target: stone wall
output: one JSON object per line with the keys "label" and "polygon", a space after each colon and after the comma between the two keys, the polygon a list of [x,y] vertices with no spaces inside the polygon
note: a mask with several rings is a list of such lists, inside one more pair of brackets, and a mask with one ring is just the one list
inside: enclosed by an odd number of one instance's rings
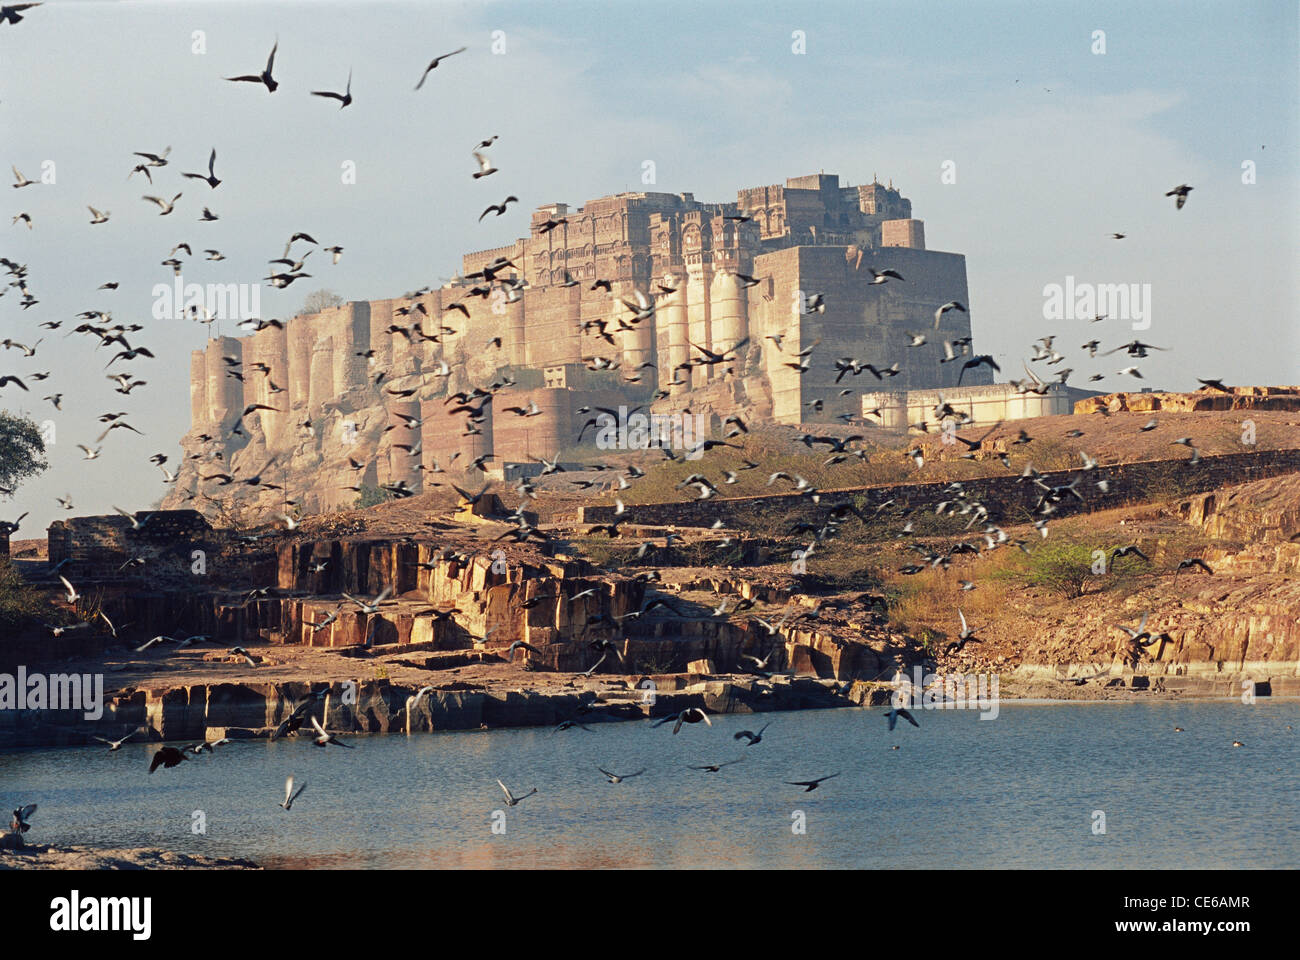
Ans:
{"label": "stone wall", "polygon": [[201,514],[192,510],[170,510],[151,513],[144,511],[134,514],[135,519],[146,521],[140,530],[134,530],[130,519],[119,514],[81,517],[55,521],[48,527],[47,536],[49,565],[53,566],[68,561],[63,574],[70,576],[73,572],[94,576],[115,571],[125,560],[137,556],[157,559],[161,554],[173,552],[178,545],[194,543],[212,535],[212,528]]}
{"label": "stone wall", "polygon": [[[1300,471],[1300,448],[1204,457],[1193,467],[1184,459],[1143,461],[1099,468],[1086,474],[1076,470],[1043,472],[1042,480],[1049,485],[1062,485],[1081,475],[1080,491],[1090,510],[1105,509],[1167,496],[1189,495],[1279,474]],[[808,497],[793,494],[632,505],[628,509],[627,520],[642,524],[705,528],[720,518],[727,527],[766,529],[779,520],[781,524],[819,520],[833,504],[860,501],[867,508],[893,499],[897,507],[926,507],[943,499],[948,481],[841,488],[821,491],[821,504],[814,504]],[[988,505],[992,520],[1026,521],[1040,494],[1039,488],[1012,475],[961,481],[967,495]],[[580,507],[580,516],[583,523],[609,523],[615,507],[601,505]],[[1060,508],[1062,513],[1074,512],[1078,505],[1067,499]],[[1110,491],[1104,494],[1094,483],[1103,479],[1109,480]]]}

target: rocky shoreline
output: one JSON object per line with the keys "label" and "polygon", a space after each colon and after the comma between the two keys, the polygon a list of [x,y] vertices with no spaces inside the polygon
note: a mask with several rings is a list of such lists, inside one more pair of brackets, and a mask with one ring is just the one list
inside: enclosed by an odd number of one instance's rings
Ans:
{"label": "rocky shoreline", "polygon": [[163,870],[186,869],[229,870],[256,870],[262,868],[251,860],[184,854],[153,848],[109,848],[101,849],[83,846],[58,847],[51,845],[26,845],[9,849],[0,841],[0,870]]}
{"label": "rocky shoreline", "polygon": [[[426,686],[418,681],[360,679],[278,683],[234,682],[177,685],[124,691],[109,701],[102,717],[92,721],[69,711],[0,712],[0,740],[9,750],[97,744],[95,738],[116,739],[133,729],[141,741],[212,741],[224,738],[244,740],[268,738],[297,705],[313,695],[322,701],[321,718],[328,729],[342,733],[405,734],[555,725],[563,721],[608,722],[664,717],[695,706],[715,715],[888,705],[897,687],[886,681],[840,681],[809,676],[733,674],[682,674],[584,678],[544,674],[531,685],[514,681],[478,683],[471,679],[446,682],[429,691],[408,710],[407,702]],[[1158,700],[1206,699],[1242,696],[1242,674],[1206,676],[1120,672],[1095,675],[1095,668],[1079,665],[1064,671],[1024,666],[988,677],[994,698],[1001,701]],[[1252,680],[1255,697],[1300,697],[1300,680],[1292,674]],[[948,698],[964,695],[949,686]]]}

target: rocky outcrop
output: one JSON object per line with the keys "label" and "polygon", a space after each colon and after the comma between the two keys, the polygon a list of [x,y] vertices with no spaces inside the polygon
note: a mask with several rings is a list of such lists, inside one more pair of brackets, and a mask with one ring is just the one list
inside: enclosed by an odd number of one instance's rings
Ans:
{"label": "rocky outcrop", "polygon": [[1165,392],[1119,392],[1085,398],[1075,404],[1075,414],[1089,414],[1101,411],[1115,412],[1199,412],[1219,410],[1267,410],[1300,411],[1300,386],[1236,386],[1225,392],[1209,387],[1203,387],[1192,393]]}

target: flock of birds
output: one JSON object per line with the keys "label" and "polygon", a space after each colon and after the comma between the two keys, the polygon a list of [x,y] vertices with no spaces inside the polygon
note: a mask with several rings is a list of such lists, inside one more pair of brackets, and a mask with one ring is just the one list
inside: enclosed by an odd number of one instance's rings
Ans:
{"label": "flock of birds", "polygon": [[[902,567],[904,575],[950,565],[961,555],[980,555],[1009,544],[1028,553],[1028,541],[1011,538],[992,518],[991,507],[955,481],[945,489],[935,514],[965,521],[964,530],[980,525],[975,539],[958,541],[943,553],[918,543],[919,562]],[[96,349],[115,348],[104,368],[122,367],[106,375],[120,395],[129,396],[147,383],[129,371],[139,359],[156,359],[148,347],[132,341],[143,327],[114,321],[110,311],[91,309],[78,314],[69,334],[82,334],[97,341]],[[1034,525],[1041,537],[1048,537],[1047,521],[1069,503],[1084,504],[1087,481],[1106,493],[1109,481],[1094,478],[1099,462],[1080,450],[1082,465],[1067,483],[1049,483],[1030,463],[1019,476],[1038,490]],[[805,557],[823,549],[850,515],[866,523],[889,517],[907,521],[897,533],[900,538],[912,533],[911,508],[898,508],[892,500],[864,509],[846,503],[829,506],[820,522],[796,524],[791,533],[811,533],[812,539],[802,552]],[[620,300],[631,316],[580,322],[581,334],[609,344],[654,316],[658,302],[677,291],[660,283],[655,291],[635,290],[631,298]],[[1009,380],[1018,394],[1045,394],[1053,385],[1066,383],[1073,368],[1051,369],[1069,360],[1056,346],[1057,336],[1043,336],[1033,346],[1033,356],[1023,363],[1026,378]],[[305,272],[308,257],[319,249],[338,263],[344,248],[340,245],[321,246],[308,232],[294,231],[280,256],[268,261],[272,269],[264,281],[279,289],[312,275]],[[500,290],[510,301],[521,297],[524,283],[509,272],[518,267],[506,257],[497,257],[463,280],[474,281],[464,296],[487,299]],[[974,459],[984,444],[1001,426],[1000,422],[976,439],[957,435],[971,418],[940,397],[932,418],[910,426],[923,434],[939,430],[967,448],[966,459]],[[465,435],[480,433],[494,395],[514,382],[503,376],[490,385],[452,394],[444,400],[453,414],[465,414]],[[868,462],[863,433],[840,437],[798,431],[791,441],[809,450],[825,446],[828,466]],[[351,748],[337,733],[329,732],[313,711],[323,697],[314,695],[295,707],[271,737],[297,736],[308,724],[315,746]],[[406,339],[437,342],[456,331],[439,318],[434,334],[425,330],[428,310],[419,300],[430,288],[406,294],[407,304],[396,311],[409,325],[396,322],[386,332]],[[939,339],[940,364],[959,363],[958,385],[967,371],[985,367],[998,374],[1002,369],[991,354],[972,355],[970,336]],[[686,384],[679,376],[699,366],[720,366],[732,374],[747,338],[722,351],[690,343],[696,354],[673,370],[669,386]],[[741,472],[761,469],[759,463],[746,459],[734,470],[724,470],[714,480],[697,470],[679,484],[679,489],[693,488],[699,501],[718,496],[723,487],[739,482]],[[275,460],[244,477],[221,468],[200,478],[208,489],[283,489],[266,477]],[[196,757],[229,746],[230,740],[180,746],[162,745],[152,755],[148,772],[174,768]],[[522,501],[511,516],[512,529],[498,538],[523,542],[549,536],[528,520],[524,507],[538,492],[532,480],[522,479],[514,486]],[[900,374],[902,362],[880,365],[850,356],[833,359],[834,383],[867,373],[880,382]],[[725,418],[723,439],[703,439],[690,456],[724,448],[744,453],[744,438],[750,429],[739,415]],[[105,428],[92,444],[77,444],[86,460],[99,459],[103,442],[116,431],[140,432],[126,420],[126,411],[107,411],[99,417]],[[1090,358],[1122,353],[1134,361],[1146,358],[1150,350],[1168,349],[1136,340],[1100,352],[1101,340],[1095,336],[1080,346]],[[128,178],[140,174],[151,184],[169,164],[170,146],[159,152],[137,151]],[[27,266],[0,256],[11,287],[21,294],[20,306],[24,311],[40,303],[30,287]],[[243,364],[238,358],[226,357],[227,376],[243,381],[248,376],[266,377],[272,397],[284,392],[265,363]],[[229,82],[259,85],[272,95],[281,85],[274,75],[278,38],[261,72],[224,78]],[[907,350],[924,347],[950,311],[967,313],[965,304],[952,299],[935,310],[932,331],[908,332]],[[1148,630],[1149,612],[1143,614],[1136,628],[1117,624],[1139,650],[1172,639],[1168,633]],[[803,477],[778,470],[768,476],[767,487],[783,480],[798,495],[820,504],[821,493]],[[654,728],[671,723],[674,736],[686,725],[713,723],[703,709],[691,708],[653,722]],[[830,601],[797,615],[789,612],[777,622],[754,618],[772,639],[799,617],[817,618],[821,610],[842,604]],[[499,172],[487,153],[497,139],[495,135],[478,143],[471,153],[478,168],[470,175],[477,181]],[[169,189],[141,197],[158,208],[159,217],[176,214],[185,191]],[[598,464],[587,469],[611,471],[617,490],[623,490],[646,475],[639,467]],[[181,177],[217,190],[223,182],[217,173],[217,150],[211,149],[205,171],[181,173]],[[49,371],[0,375],[0,390],[11,385],[23,391],[50,378]],[[958,608],[959,631],[944,653],[960,653],[967,644],[982,642]],[[615,516],[609,523],[593,525],[588,532],[618,537],[630,510],[617,498]],[[782,362],[802,375],[813,369],[816,342]],[[211,640],[204,635],[182,637],[158,636],[135,648],[139,652],[167,642],[182,647]],[[353,105],[351,71],[343,92],[313,89],[311,96],[337,101],[341,110]],[[194,256],[189,243],[178,243],[160,263],[179,275],[184,262],[177,255]],[[280,806],[288,812],[307,786],[288,776]],[[466,51],[463,47],[431,59],[414,87],[418,92],[441,63]],[[28,359],[36,357],[43,338],[29,345],[5,338],[0,345]],[[0,6],[0,23],[17,24],[25,11],[39,3]],[[583,425],[576,441],[600,424],[599,415],[618,416],[614,410],[580,408],[579,414],[593,414]],[[897,270],[871,268],[871,285],[907,282]],[[344,596],[362,612],[375,613],[389,600],[387,591],[372,601]],[[919,722],[906,708],[894,707],[885,713],[891,732],[900,719],[915,727]],[[11,828],[26,833],[36,804],[15,809]],[[590,370],[618,370],[618,361],[592,353],[583,358]],[[518,198],[512,194],[484,209],[479,219],[503,215]],[[645,768],[619,774],[598,766],[597,771],[612,785],[644,775]],[[784,783],[811,792],[840,773],[836,771],[819,777]],[[824,313],[828,306],[824,295],[812,292],[803,302],[804,313]],[[762,741],[769,724],[734,734],[750,748]],[[764,659],[746,655],[755,673],[769,676],[777,646]],[[658,598],[618,621],[643,616],[659,606],[680,615],[670,602]],[[176,483],[180,473],[167,470],[168,457],[160,452],[149,459],[162,471],[165,483]],[[538,793],[536,786],[518,796],[498,778],[497,782],[511,807]],[[1202,558],[1190,557],[1180,561],[1174,577],[1191,568],[1214,574]],[[1111,560],[1129,556],[1148,561],[1136,543],[1113,548]],[[571,729],[591,731],[581,714],[558,724],[552,734]],[[109,223],[112,212],[87,204],[92,227]],[[254,403],[247,406],[231,432],[240,435],[244,419],[273,405]],[[1167,193],[1182,210],[1193,187],[1181,184]],[[742,758],[696,765],[689,768],[715,774]],[[499,412],[526,418],[542,413],[532,402],[528,407],[509,407]],[[384,487],[395,499],[411,496],[416,492],[401,481]],[[753,601],[742,601],[729,610],[725,597],[712,616],[733,616]],[[286,495],[282,523],[291,531],[298,521],[288,510],[299,505]],[[1188,466],[1197,464],[1200,455],[1191,436],[1172,441],[1191,449]],[[906,452],[918,471],[924,467],[924,451],[917,445]],[[613,280],[599,277],[588,289],[613,294]],[[23,175],[14,165],[14,190],[39,184]],[[557,459],[542,461],[542,476],[565,471]],[[426,686],[406,702],[407,715],[433,689]],[[283,325],[279,319],[246,321],[247,330]],[[475,503],[488,489],[473,493],[451,484],[464,501]],[[594,644],[603,653],[588,675],[616,648],[608,640]],[[138,731],[114,741],[100,738],[112,752],[121,749]],[[752,213],[740,209],[723,214],[736,223],[752,220]],[[460,312],[467,321],[471,313],[463,301],[447,305],[445,313]],[[627,383],[638,383],[648,362],[626,372]],[[22,210],[12,222],[33,229],[32,213]],[[659,540],[645,540],[637,550],[638,558],[659,547]],[[1119,369],[1118,376],[1144,378],[1136,364]],[[55,392],[42,398],[61,411],[65,394]],[[192,307],[191,320],[210,325],[214,318]],[[82,595],[61,575],[70,605]],[[776,351],[783,352],[783,333],[764,337]],[[149,522],[118,508],[137,531]],[[482,472],[493,454],[484,454],[467,466]],[[1230,391],[1220,379],[1198,381],[1211,390]],[[1011,444],[1028,446],[1035,440],[1022,429]],[[52,332],[62,328],[66,320],[46,320],[39,327]],[[255,665],[257,660],[242,646],[229,651]],[[204,223],[221,219],[205,205],[198,219]],[[403,399],[417,391],[388,387],[385,393]],[[567,222],[562,216],[540,225],[546,233]],[[737,273],[743,287],[755,286],[763,279]],[[813,413],[821,413],[830,397],[809,401]],[[508,659],[520,648],[536,652],[529,644],[518,640],[509,648]],[[225,259],[218,248],[202,249],[208,260]],[[191,455],[199,459],[221,461],[220,451]],[[197,485],[187,498],[214,498]],[[420,426],[421,417],[401,417],[408,429]],[[446,378],[451,372],[444,361],[432,374]],[[98,614],[115,637],[119,629],[102,613]],[[107,280],[98,289],[111,293],[119,283]],[[21,518],[3,525],[9,533],[17,532]],[[382,386],[386,373],[382,370],[372,379],[376,388]],[[318,631],[336,618],[336,614],[311,626]],[[70,497],[57,498],[65,510],[73,509]],[[415,458],[421,455],[418,443],[405,448]],[[361,472],[368,464],[352,459],[352,469]],[[566,274],[563,286],[576,286],[580,282]],[[302,431],[314,429],[309,419],[296,425]],[[975,581],[961,580],[962,590],[975,589]],[[1073,440],[1085,434],[1076,428],[1065,435]],[[494,337],[485,347],[499,349],[502,341]],[[296,253],[294,244],[308,244],[312,249]],[[671,547],[676,535],[668,534],[662,546]],[[655,400],[668,398],[668,390],[658,390]],[[582,480],[578,488],[597,486],[594,481]],[[1127,239],[1128,233],[1112,233],[1115,241]],[[842,414],[845,423],[858,421],[852,414]],[[446,472],[435,460],[431,473]],[[682,456],[664,448],[666,459]],[[215,443],[219,438],[205,435],[199,440]],[[884,602],[864,595],[856,601]],[[373,362],[375,351],[360,353]],[[1041,363],[1042,377],[1030,367]],[[865,413],[867,418],[880,416],[878,410]],[[1155,429],[1154,419],[1140,430]],[[841,398],[854,392],[842,387]],[[71,628],[50,626],[57,633]],[[1104,379],[1095,373],[1088,382]]]}
{"label": "flock of birds", "polygon": [[[336,733],[328,731],[315,713],[326,698],[327,690],[306,698],[287,714],[271,735],[272,741],[287,737],[297,737],[310,722],[309,736],[313,744],[322,748],[332,745],[348,749],[354,748]],[[236,742],[224,737],[217,740],[192,743],[184,747],[162,744],[151,755],[148,770],[150,775],[159,769],[172,769],[203,755],[211,755]],[[649,726],[656,728],[672,723],[672,735],[678,734],[684,725],[701,724],[712,727],[708,712],[692,707],[654,721]],[[284,797],[277,804],[288,813],[308,785],[289,774],[284,785]],[[744,729],[734,733],[732,739],[748,748],[758,745],[771,725],[770,721],[755,730]],[[686,765],[687,769],[708,773],[718,773],[745,760],[744,754],[733,759]],[[33,803],[14,810],[11,829],[22,834],[30,829],[30,818],[38,806]],[[619,784],[647,773],[646,768],[619,774],[598,765],[595,769],[611,784]],[[804,788],[802,792],[813,792],[824,782],[839,776],[839,770],[819,777],[798,781],[782,781],[785,785]],[[516,794],[498,777],[496,781],[506,798],[507,805],[511,807],[540,792],[534,785],[527,793]],[[94,737],[112,752],[119,751],[136,736],[147,731],[137,728],[116,740]],[[898,719],[904,719],[914,726],[919,726],[914,716],[905,708],[895,707],[886,712],[889,730],[894,730]],[[576,729],[591,732],[593,727],[578,719],[568,719],[552,728],[551,736],[563,731]],[[425,687],[407,699],[404,709],[408,715],[433,688]],[[599,708],[583,703],[577,714],[592,722],[598,718]]]}
{"label": "flock of birds", "polygon": [[[919,561],[902,566],[901,573],[912,574],[937,566],[948,567],[958,555],[986,553],[1008,544],[1028,552],[1027,540],[1013,539],[992,519],[989,507],[957,481],[949,485],[934,510],[938,515],[965,519],[964,531],[981,524],[976,539],[959,541],[942,553],[918,543]],[[203,434],[197,438],[213,447],[187,456],[219,467],[196,475],[196,485],[183,497],[186,502],[200,498],[219,504],[221,492],[232,498],[260,489],[283,491],[284,510],[277,517],[287,532],[297,528],[299,503],[270,475],[277,458],[245,473],[222,467],[224,438]],[[759,463],[743,457],[748,427],[739,414],[724,418],[722,439],[701,438],[695,449],[679,454],[661,447],[665,459],[695,458],[720,448],[737,451],[742,462],[713,479],[698,469],[677,485],[679,490],[692,489],[700,501],[718,496],[726,486],[739,483],[744,472],[761,469]],[[1081,467],[1067,483],[1049,483],[1029,462],[1019,476],[1037,491],[1034,527],[1045,539],[1050,518],[1068,504],[1085,505],[1084,484],[1090,480],[1104,493],[1111,482],[1098,474],[1099,461],[1080,449]],[[800,554],[806,558],[823,549],[850,515],[866,523],[891,517],[903,521],[898,536],[912,534],[911,507],[897,507],[891,500],[863,510],[849,504],[833,504],[819,523],[797,523],[790,532],[813,535]],[[98,339],[97,348],[118,346],[106,366],[155,358],[150,349],[127,340],[142,329],[139,324],[114,323],[110,312],[89,309],[76,317],[82,322],[70,331]],[[630,300],[614,298],[614,305],[625,307],[631,317],[580,321],[581,334],[615,346],[617,336],[652,318],[661,299],[676,294],[676,289],[660,283],[655,291],[635,290]],[[446,305],[444,314],[459,312],[468,320],[471,314],[463,300],[503,292],[508,300],[519,299],[525,283],[512,272],[518,266],[505,257],[496,257],[463,279],[468,285],[464,299]],[[1033,354],[1024,364],[1026,379],[1011,379],[1016,394],[1044,394],[1055,384],[1065,384],[1072,368],[1046,373],[1069,358],[1056,347],[1056,335],[1042,337],[1032,345]],[[918,434],[941,432],[946,441],[967,447],[963,459],[975,459],[989,439],[1003,426],[1000,422],[977,437],[962,436],[960,430],[970,422],[970,416],[946,401],[941,392],[932,417],[910,425]],[[443,401],[452,416],[464,414],[464,435],[480,434],[496,394],[515,382],[502,374],[492,384],[448,395]],[[419,299],[430,290],[426,287],[404,295],[407,303],[396,310],[397,318],[387,331],[392,336],[436,342],[457,331],[439,318],[435,333],[427,332],[428,309]],[[266,282],[281,288],[309,275],[303,269],[314,249],[298,255],[293,246],[301,242],[331,254],[336,264],[344,249],[341,245],[322,246],[308,232],[293,231]],[[809,450],[825,446],[828,466],[868,463],[865,433],[840,437],[796,430],[791,440]],[[724,375],[734,374],[740,350],[748,344],[748,338],[719,351],[690,342],[694,354],[673,370],[669,386],[687,383],[679,377],[697,366],[724,367]],[[523,477],[513,486],[521,501],[509,518],[513,527],[497,538],[522,542],[548,539],[548,535],[529,520],[525,505],[537,497],[537,485]],[[958,385],[967,371],[984,366],[999,374],[1002,369],[990,354],[971,355],[970,336],[942,339],[939,365],[960,362]],[[881,381],[898,375],[902,361],[880,366],[851,356],[833,359],[834,383],[866,373]],[[246,365],[238,357],[225,357],[226,376],[242,381],[251,376],[265,377],[270,398],[285,392],[270,367],[260,361]],[[1167,349],[1135,339],[1100,352],[1101,340],[1094,336],[1081,346],[1092,357],[1123,353],[1132,360],[1146,358],[1149,351]],[[802,475],[776,470],[767,476],[767,487],[786,482],[792,492],[819,505],[822,493]],[[280,86],[274,75],[277,40],[261,73],[226,77],[228,82],[257,84],[273,95]],[[154,172],[169,165],[170,146],[160,152],[136,151],[137,162],[128,176],[140,173],[152,183]],[[610,472],[616,494],[646,475],[639,467],[596,463],[585,469]],[[587,532],[619,537],[632,512],[616,495],[614,517],[607,523],[593,525]],[[116,431],[141,432],[129,423],[127,411],[107,411],[98,418],[106,426],[94,443],[101,444]],[[24,309],[38,302],[28,286],[27,268],[4,257],[0,261],[22,293]],[[499,172],[486,153],[499,137],[494,135],[478,143],[472,153],[479,168],[471,174],[475,181]],[[429,474],[446,473],[460,454],[455,454],[445,467],[435,460],[426,468],[419,440],[393,445],[404,450]],[[581,443],[589,429],[599,428],[603,416],[617,417],[614,409],[580,407],[577,412],[587,417],[575,441]],[[206,172],[181,174],[215,191],[223,182],[216,174],[216,148],[209,153]],[[802,374],[811,370],[818,340],[790,356],[784,365]],[[127,371],[118,371],[108,376],[119,394],[127,395],[147,384]],[[946,652],[955,653],[978,639],[959,608],[961,632]],[[872,285],[907,282],[896,269],[869,267]],[[441,63],[466,51],[464,47],[432,58],[414,87],[418,92]],[[968,313],[964,303],[952,299],[934,310],[933,330],[938,330],[948,312]],[[241,436],[245,419],[263,410],[281,412],[272,404],[248,403],[230,434]],[[157,452],[149,460],[163,472],[163,483],[176,484],[181,470],[168,471],[169,456]],[[352,105],[351,74],[344,92],[311,91],[313,96],[338,100],[342,109]],[[193,255],[189,243],[176,244],[161,264],[179,272],[182,263],[176,254]],[[583,357],[590,370],[619,369],[619,361],[593,353]],[[543,413],[533,401],[527,407],[509,406],[496,413],[528,419]],[[384,492],[397,500],[418,492],[401,480],[381,485]],[[824,313],[828,305],[823,293],[807,294],[802,313]],[[43,340],[27,345],[6,338],[1,345],[32,359]],[[146,196],[165,215],[172,214],[182,194],[169,198]],[[488,492],[486,484],[475,494],[451,482],[450,487],[466,502],[474,504]],[[1185,462],[1193,467],[1201,457],[1192,436],[1171,441],[1192,451]],[[464,466],[467,473],[484,472],[494,455],[487,452]],[[723,216],[740,224],[753,219],[752,212],[723,206]],[[919,472],[925,465],[924,447],[912,445],[905,453]],[[502,203],[489,205],[480,216],[501,215],[518,198],[511,194]],[[1167,193],[1181,210],[1192,188],[1184,183]],[[907,332],[909,349],[925,346],[934,332]],[[558,459],[541,458],[541,477],[565,471]],[[868,424],[881,413],[865,410],[861,419],[847,413],[838,415],[843,422]],[[117,508],[138,532],[151,518]],[[1203,560],[1191,556],[1180,563],[1178,572],[1194,567],[1213,573]],[[613,280],[597,277],[588,289],[613,294]],[[103,446],[78,444],[86,461],[99,458]],[[277,318],[244,322],[250,330],[283,325]],[[639,559],[661,546],[657,538],[640,543],[636,554]],[[23,376],[0,376],[0,389],[10,384],[28,390]],[[404,400],[419,390],[389,386],[384,393]],[[1022,429],[1010,444],[1027,449],[1035,440]],[[414,430],[422,424],[423,417],[400,415],[403,427]],[[139,649],[161,642],[184,644],[195,639],[155,637]],[[1209,388],[1227,392],[1231,389],[1217,378],[1198,381]],[[774,350],[783,352],[784,333],[766,335]],[[648,361],[629,371],[628,382],[638,382],[642,369],[655,366]],[[763,278],[737,273],[738,281],[745,287],[757,285]],[[821,412],[830,398],[816,398],[806,403],[815,414]],[[546,233],[568,222],[561,216],[539,226]],[[430,371],[435,378],[449,376],[451,371],[445,361]],[[92,207],[92,225],[107,222],[109,214]],[[70,604],[80,597],[71,583],[61,576]],[[15,190],[34,184],[15,168]],[[610,484],[586,479],[574,483],[581,490]],[[350,467],[359,474],[370,464],[349,456]],[[372,378],[375,388],[381,388],[388,372],[380,369]],[[64,395],[58,392],[44,398],[61,410]],[[191,308],[194,321],[211,324],[213,318]],[[40,326],[51,331],[62,328],[63,320],[48,320]],[[1134,364],[1119,371],[1120,375],[1143,377]],[[1116,552],[1116,556],[1141,555],[1132,544]],[[316,428],[309,418],[295,426],[306,434]],[[146,564],[143,556],[130,558],[123,567]],[[224,257],[216,248],[203,250],[210,260]],[[57,500],[64,510],[74,509],[70,496]],[[21,518],[3,525],[11,534],[17,531]],[[378,609],[348,597],[365,613]],[[427,488],[442,485],[427,475],[421,484]],[[26,374],[28,380],[45,380],[50,373]],[[376,350],[357,352],[373,364]],[[492,338],[485,347],[501,349],[501,338]],[[1085,432],[1074,428],[1065,437],[1076,440]],[[1002,452],[998,460],[1010,470],[1010,457]],[[653,399],[666,399],[670,391],[660,388]],[[676,538],[669,533],[661,545],[670,548]],[[563,286],[577,286],[578,280],[566,275]],[[206,206],[202,220],[218,219]],[[1042,364],[1043,377],[1034,372],[1030,364]],[[363,488],[359,482],[345,488],[360,493]],[[256,540],[265,534],[243,534],[243,539]],[[1139,429],[1155,430],[1155,418]],[[100,289],[113,290],[118,284],[108,281]],[[1113,239],[1124,240],[1129,234],[1116,232]],[[963,589],[973,589],[973,581],[962,581]],[[855,392],[841,387],[840,398]],[[774,635],[774,625],[760,621]],[[1108,319],[1097,315],[1094,324]],[[398,427],[391,422],[385,433]]]}

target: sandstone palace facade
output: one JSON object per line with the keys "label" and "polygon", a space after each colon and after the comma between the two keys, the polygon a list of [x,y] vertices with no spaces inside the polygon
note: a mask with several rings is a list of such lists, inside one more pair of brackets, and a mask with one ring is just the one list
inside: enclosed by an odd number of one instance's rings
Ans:
{"label": "sandstone palace facade", "polygon": [[[357,496],[343,486],[403,482],[419,490],[421,470],[494,452],[497,464],[575,451],[584,405],[652,404],[655,412],[731,413],[786,423],[817,422],[861,411],[861,393],[955,386],[961,363],[939,364],[943,341],[970,336],[969,314],[950,309],[934,331],[934,312],[945,301],[969,303],[963,255],[926,250],[923,224],[893,185],[842,186],[835,175],[817,174],[739,191],[735,203],[701,203],[690,194],[626,193],[591,200],[577,210],[558,202],[533,211],[529,236],[508,245],[464,255],[461,278],[414,297],[353,302],[242,337],[217,337],[191,356],[191,430],[182,444],[246,475],[274,460],[278,466],[265,479],[280,484],[279,473],[300,478],[290,492],[308,512],[353,504]],[[485,407],[486,419],[470,434],[448,395],[511,380]],[[884,367],[900,363],[900,374],[880,382],[868,372],[836,383],[835,360],[842,356]],[[186,497],[213,464],[190,459],[166,506],[204,505]],[[484,297],[476,273],[497,257],[512,262],[497,277],[523,282],[512,289],[498,284]],[[702,353],[735,354],[733,362],[679,368]],[[632,323],[637,291],[654,298],[653,315]],[[815,343],[809,370],[802,373],[786,365]],[[962,386],[992,383],[986,367],[967,372]],[[896,271],[905,279],[873,284],[871,269]],[[246,494],[269,509],[279,496],[247,488]],[[527,418],[501,411],[531,403],[542,413]],[[908,331],[925,332],[930,343],[910,349]],[[274,408],[251,413],[232,436],[246,406],[257,403]],[[808,311],[807,298],[819,293],[825,308]],[[584,322],[605,320],[608,340]],[[366,464],[359,474],[346,460]]]}

